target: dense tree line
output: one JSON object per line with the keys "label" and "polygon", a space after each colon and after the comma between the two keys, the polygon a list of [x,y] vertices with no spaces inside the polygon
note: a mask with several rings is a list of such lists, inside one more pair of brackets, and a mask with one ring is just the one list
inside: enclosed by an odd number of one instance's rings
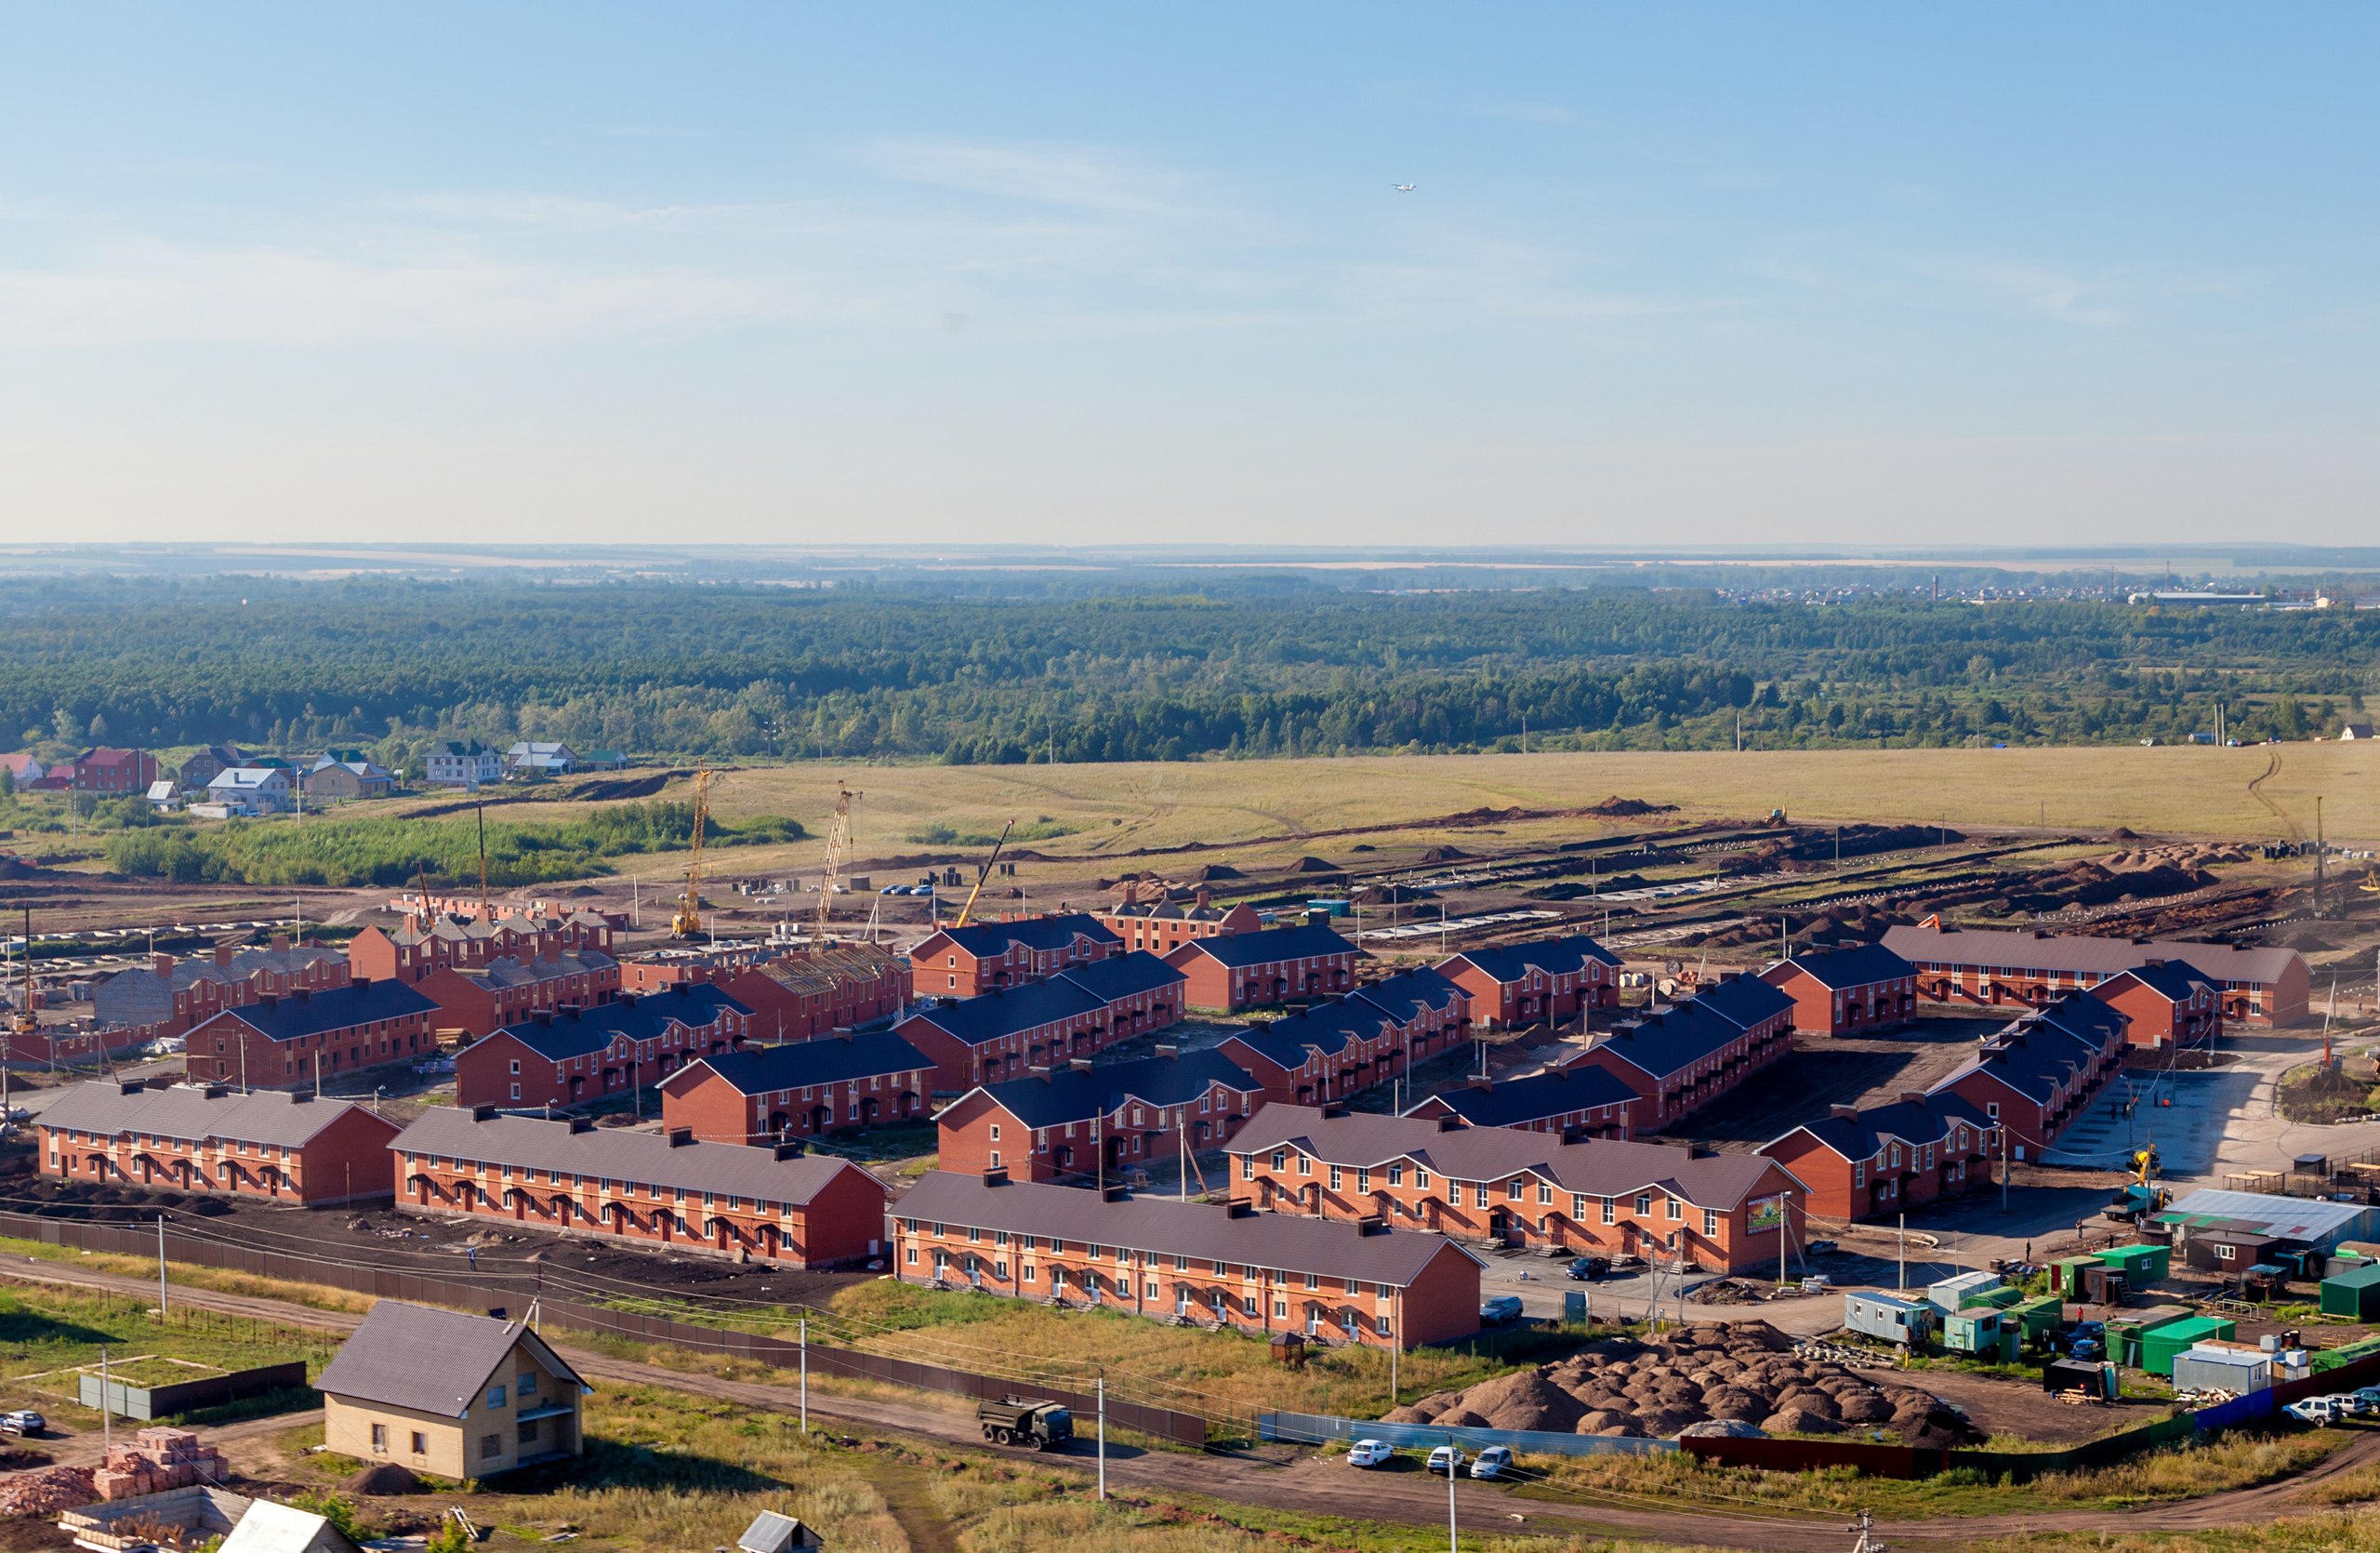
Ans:
{"label": "dense tree line", "polygon": [[0,742],[50,749],[102,741],[160,748],[226,739],[278,751],[355,742],[405,765],[433,738],[531,737],[672,755],[883,757],[977,763],[1513,748],[1526,724],[1532,748],[1726,747],[1739,726],[1762,746],[2174,739],[2211,727],[2218,697],[2240,737],[2300,737],[2363,706],[2380,626],[2370,614],[2166,610],[2087,602],[1966,604],[1885,594],[1830,604],[1728,602],[1701,591],[1622,588],[1388,594],[1267,577],[1180,592],[1020,582],[1003,595],[906,583],[806,589],[689,584],[66,578],[0,598]]}

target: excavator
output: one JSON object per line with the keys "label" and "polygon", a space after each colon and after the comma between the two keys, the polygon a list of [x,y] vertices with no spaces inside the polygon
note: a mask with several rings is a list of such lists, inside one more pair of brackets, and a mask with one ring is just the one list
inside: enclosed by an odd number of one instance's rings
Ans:
{"label": "excavator", "polygon": [[700,908],[700,883],[704,840],[707,816],[707,792],[712,772],[706,766],[697,768],[695,775],[690,862],[683,896],[672,918],[671,934],[676,939],[688,940],[703,938],[705,931]]}
{"label": "excavator", "polygon": [[968,924],[981,891],[998,860],[1015,822],[1012,819],[1006,822],[991,852],[980,868],[972,887],[954,924],[954,928],[962,928]]}
{"label": "excavator", "polygon": [[2169,1205],[2172,1194],[2158,1183],[2162,1165],[2154,1142],[2134,1153],[2130,1159],[2135,1179],[2117,1190],[2103,1215],[2109,1220],[2136,1225]]}

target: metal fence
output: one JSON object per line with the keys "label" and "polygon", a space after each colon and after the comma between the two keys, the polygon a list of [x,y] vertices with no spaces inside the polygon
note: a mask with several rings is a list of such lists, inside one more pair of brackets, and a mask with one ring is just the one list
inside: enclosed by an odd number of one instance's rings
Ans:
{"label": "metal fence", "polygon": [[[518,1291],[403,1270],[360,1267],[250,1246],[230,1245],[180,1233],[168,1227],[162,1235],[168,1260],[247,1273],[262,1278],[327,1286],[385,1298],[478,1311],[522,1308],[526,1296]],[[811,1373],[981,1400],[1025,1394],[1061,1402],[1087,1418],[1097,1405],[1095,1394],[1038,1380],[967,1371],[813,1342],[806,1346]],[[542,1321],[573,1330],[726,1355],[789,1371],[801,1366],[803,1346],[793,1341],[544,1296],[537,1301]],[[154,1226],[117,1225],[0,1212],[0,1236],[101,1253],[154,1257],[161,1246]],[[1203,1447],[1210,1432],[1207,1415],[1141,1401],[1110,1390],[1104,1408],[1109,1426],[1178,1445]]]}
{"label": "metal fence", "polygon": [[1293,1413],[1261,1413],[1256,1416],[1260,1440],[1307,1444],[1329,1444],[1369,1438],[1395,1447],[1430,1448],[1453,1441],[1473,1453],[1487,1446],[1501,1445],[1518,1453],[1573,1455],[1618,1453],[1648,1454],[1673,1453],[1680,1448],[1674,1440],[1540,1431],[1507,1430],[1477,1427],[1444,1427],[1422,1424],[1395,1424]]}

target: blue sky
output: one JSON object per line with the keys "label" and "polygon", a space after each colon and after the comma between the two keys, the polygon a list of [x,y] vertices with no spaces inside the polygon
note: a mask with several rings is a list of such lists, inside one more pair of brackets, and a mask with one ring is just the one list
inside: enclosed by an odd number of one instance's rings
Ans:
{"label": "blue sky", "polygon": [[14,6],[0,22],[0,538],[614,538],[1486,543],[2369,540],[2375,531],[2376,10],[2351,7],[1300,7],[271,6]]}

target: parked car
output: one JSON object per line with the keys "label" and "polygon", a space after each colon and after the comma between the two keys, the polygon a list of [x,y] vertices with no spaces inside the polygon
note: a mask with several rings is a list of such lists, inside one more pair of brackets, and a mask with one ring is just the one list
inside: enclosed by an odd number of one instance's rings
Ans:
{"label": "parked car", "polygon": [[1347,1454],[1346,1461],[1352,1467],[1368,1468],[1383,1467],[1395,1460],[1395,1451],[1382,1440],[1367,1439],[1355,1441]]}
{"label": "parked car", "polygon": [[1567,1276],[1573,1281],[1593,1281],[1607,1276],[1611,1269],[1607,1257],[1588,1255],[1576,1257],[1566,1268]]}
{"label": "parked car", "polygon": [[1507,1446],[1494,1445],[1484,1448],[1470,1467],[1469,1475],[1475,1480],[1496,1480],[1509,1477],[1514,1467],[1514,1454]]}
{"label": "parked car", "polygon": [[2360,1387],[2353,1395],[2370,1409],[2380,1410],[2380,1386]]}
{"label": "parked car", "polygon": [[2376,1410],[2374,1400],[2365,1397],[2361,1391],[2334,1394],[2326,1399],[2335,1403],[2342,1416],[2368,1416]]}
{"label": "parked car", "polygon": [[2320,1396],[2307,1399],[2286,1405],[2283,1411],[2287,1415],[2303,1423],[2319,1427],[2328,1427],[2337,1422],[2341,1415],[2333,1397]]}
{"label": "parked car", "polygon": [[1501,1325],[1519,1320],[1523,1313],[1523,1304],[1518,1296],[1493,1296],[1482,1302],[1479,1312],[1479,1320],[1483,1326]]}
{"label": "parked car", "polygon": [[46,1427],[46,1420],[42,1414],[33,1410],[18,1410],[0,1413],[0,1432],[20,1435],[37,1435]]}
{"label": "parked car", "polygon": [[1459,1447],[1449,1444],[1434,1448],[1427,1458],[1426,1470],[1434,1474],[1460,1474],[1464,1470],[1468,1458]]}

